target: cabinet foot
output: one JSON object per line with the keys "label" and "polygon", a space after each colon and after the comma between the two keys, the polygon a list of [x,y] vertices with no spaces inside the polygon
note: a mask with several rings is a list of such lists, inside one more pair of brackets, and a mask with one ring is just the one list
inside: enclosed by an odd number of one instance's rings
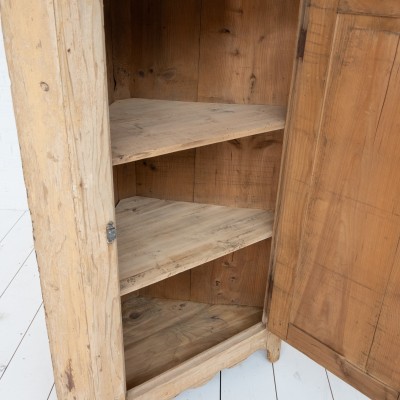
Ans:
{"label": "cabinet foot", "polygon": [[267,331],[266,349],[267,351],[267,359],[272,363],[276,362],[278,361],[280,356],[281,340],[280,338],[270,332]]}

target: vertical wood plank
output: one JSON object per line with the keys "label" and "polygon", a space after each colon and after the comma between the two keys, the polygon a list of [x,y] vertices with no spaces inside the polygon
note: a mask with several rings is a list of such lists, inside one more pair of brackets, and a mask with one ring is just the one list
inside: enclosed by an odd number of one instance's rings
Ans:
{"label": "vertical wood plank", "polygon": [[280,168],[282,145],[282,131],[277,131],[202,147],[196,149],[195,179],[194,188],[194,202],[216,204],[234,207],[274,210],[275,207]]}
{"label": "vertical wood plank", "polygon": [[[152,158],[136,162],[136,191],[137,195],[141,196],[180,201],[193,201],[195,150],[188,150],[166,155]],[[190,300],[191,284],[191,271],[189,270],[140,290],[141,295],[146,296],[184,300]]]}
{"label": "vertical wood plank", "polygon": [[246,251],[237,251],[213,261],[191,270],[190,300],[195,301],[216,304],[232,304],[263,307],[265,284],[268,273],[268,265],[271,241],[265,240],[246,248]]}
{"label": "vertical wood plank", "polygon": [[[394,245],[396,253],[392,267],[384,300],[380,312],[378,324],[375,328],[374,340],[370,350],[367,365],[367,372],[400,391],[400,321],[398,312],[400,305],[399,291],[400,283],[400,235],[397,236],[398,241]],[[392,211],[392,219],[399,225],[399,201],[400,197],[399,182],[400,178],[397,167],[400,161],[400,139],[398,134],[400,126],[400,115],[398,110],[400,87],[400,49],[398,49],[396,59],[393,65],[392,72],[384,108],[381,115],[379,129],[376,136],[379,154],[386,160],[392,159],[392,162],[386,173],[387,179],[382,179],[390,188],[389,192],[385,191],[385,196],[382,204]],[[393,184],[396,178],[397,183]]]}
{"label": "vertical wood plank", "polygon": [[181,2],[174,0],[134,0],[131,4],[131,40],[133,45],[130,61],[131,70],[130,85],[130,91],[131,97],[151,98],[187,101],[195,100],[197,96],[199,49],[200,16],[201,0],[188,0]]}
{"label": "vertical wood plank", "polygon": [[137,195],[168,200],[185,201],[193,201],[193,197],[195,156],[195,150],[186,150],[180,152],[147,159],[136,162],[136,179]]}
{"label": "vertical wood plank", "polygon": [[201,35],[198,97],[199,101],[223,102],[230,103],[269,104],[286,105],[289,91],[297,21],[299,0],[254,0],[250,1],[234,0],[217,1],[213,0],[202,0],[202,22]]}
{"label": "vertical wood plank", "polygon": [[106,33],[109,38],[106,42],[111,42],[112,50],[113,78],[114,84],[112,88],[113,92],[113,99],[116,100],[130,98],[130,82],[132,75],[131,59],[132,39],[131,31],[132,27],[131,12],[131,0],[122,0],[116,1],[110,0],[110,7],[105,8],[105,12],[110,14],[106,20],[111,22],[111,26],[106,24]]}
{"label": "vertical wood plank", "polygon": [[120,200],[131,197],[136,195],[136,162],[131,162],[133,163],[124,164],[112,167],[115,172],[114,175],[116,178],[116,183],[114,177],[114,187],[117,183],[118,198]]}
{"label": "vertical wood plank", "polygon": [[340,15],[337,20],[335,37],[331,58],[331,70],[326,86],[326,95],[310,193],[310,200],[304,225],[304,234],[301,245],[291,318],[293,324],[344,356],[348,361],[361,368],[365,368],[380,310],[394,260],[400,233],[400,219],[392,215],[394,200],[400,195],[400,175],[397,171],[399,160],[396,150],[400,143],[397,134],[391,134],[387,124],[396,124],[398,96],[388,96],[392,89],[390,78],[399,43],[400,21],[382,18]]}
{"label": "vertical wood plank", "polygon": [[12,83],[12,90],[25,177],[34,231],[36,249],[40,273],[57,392],[59,399],[125,399],[125,386],[116,244],[106,244],[105,229],[107,222],[114,219],[108,113],[103,22],[103,3],[99,0],[88,2],[58,0],[39,2],[1,0],[1,14],[7,55]]}
{"label": "vertical wood plank", "polygon": [[114,80],[113,52],[112,33],[111,4],[112,0],[104,0],[104,25],[105,35],[106,57],[107,77],[108,99],[109,104],[112,104],[114,100],[114,91],[116,82]]}
{"label": "vertical wood plank", "polygon": [[268,319],[268,326],[271,331],[283,338],[287,335],[298,254],[302,233],[302,223],[306,207],[311,174],[318,130],[324,91],[324,82],[326,78],[331,45],[337,13],[337,0],[314,0],[310,6],[310,0],[302,0],[299,34],[307,37],[304,54],[296,59],[295,71],[292,80],[292,97],[289,103],[288,115],[290,116],[286,126],[281,178],[278,191],[278,198],[275,222],[274,239],[269,284],[266,300],[264,319]]}

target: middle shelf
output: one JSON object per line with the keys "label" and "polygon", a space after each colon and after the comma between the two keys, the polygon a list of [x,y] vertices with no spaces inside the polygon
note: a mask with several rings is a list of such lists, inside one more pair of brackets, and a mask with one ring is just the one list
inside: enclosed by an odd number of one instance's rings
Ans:
{"label": "middle shelf", "polygon": [[116,214],[118,233],[118,250],[121,296],[167,278],[268,238],[272,236],[274,214],[268,211],[256,209],[239,208],[177,201],[163,200],[136,196],[131,198],[122,200],[116,207]]}
{"label": "middle shelf", "polygon": [[285,107],[270,105],[231,104],[192,102],[132,98],[114,102],[110,107],[110,123],[113,165],[122,164],[142,159],[221,142],[278,130],[285,127]]}

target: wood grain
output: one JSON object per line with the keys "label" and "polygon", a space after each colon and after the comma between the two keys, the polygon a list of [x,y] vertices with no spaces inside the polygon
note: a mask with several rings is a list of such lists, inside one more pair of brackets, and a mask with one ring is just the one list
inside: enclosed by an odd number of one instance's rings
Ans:
{"label": "wood grain", "polygon": [[171,154],[150,158],[136,162],[137,191],[137,195],[146,197],[150,197],[168,200],[187,201],[193,201],[194,197],[193,193],[194,189],[195,157],[195,149],[191,149]]}
{"label": "wood grain", "polygon": [[[114,17],[112,26],[113,42],[124,55],[114,51],[114,68],[120,70],[115,76],[121,92],[129,86],[129,96],[171,100],[245,103],[286,105],[292,68],[298,7],[298,0],[242,2],[237,0],[211,1],[186,1],[181,11],[176,1],[123,0],[111,4],[114,14],[123,13],[122,21],[126,27],[118,27],[118,19]],[[243,207],[273,209],[276,196],[276,187],[279,170],[281,147],[273,138],[266,149],[243,150],[243,156],[236,150],[236,162],[229,165],[233,172],[242,168],[248,171],[231,181],[238,184],[236,188],[225,184],[215,188],[213,179],[196,192],[208,203],[207,196],[200,195],[203,191],[213,196],[213,190],[218,188],[218,196],[212,197],[223,205],[231,202]],[[169,199],[192,201],[195,190],[195,181],[189,182],[190,171],[194,171],[195,158],[205,169],[210,158],[203,152],[192,151],[181,157],[179,152],[167,156],[153,157],[147,165],[136,164],[137,194]],[[209,151],[225,160],[229,159],[232,146],[217,146]],[[211,31],[225,28],[225,22],[235,29],[235,34],[225,35]],[[173,293],[176,288],[176,281],[171,281],[171,289],[165,283],[158,293]],[[245,248],[240,251],[239,259],[256,259],[249,249]],[[240,58],[230,54],[232,42],[240,46]],[[255,270],[256,276],[264,276],[265,264],[263,259]],[[248,92],[252,72],[258,78],[252,94]],[[254,294],[253,290],[243,294],[243,300],[254,295],[257,299],[265,293],[263,288],[260,293]],[[224,40],[227,45],[225,50],[213,41],[212,34],[219,41]],[[210,87],[210,96],[203,90],[200,98],[197,86]],[[176,295],[181,299],[191,288],[182,288],[182,292]],[[251,196],[246,193],[246,179],[251,188]],[[207,60],[198,60],[202,53],[208,54]],[[244,92],[249,94],[250,100],[243,101]],[[245,13],[241,16],[233,11],[243,9]],[[269,175],[267,180],[259,174],[264,171]],[[268,165],[256,164],[252,159],[257,159]],[[213,171],[208,167],[206,174],[198,173],[204,177]],[[253,173],[249,175],[250,168],[246,165],[251,164]],[[157,293],[157,288],[151,288],[152,293]],[[256,180],[262,189],[256,189]],[[191,186],[192,199],[188,199]],[[208,46],[214,50],[207,53]],[[229,282],[222,282],[226,287]],[[201,70],[199,78],[199,61]],[[220,165],[216,165],[221,173]]]}
{"label": "wood grain", "polygon": [[290,83],[290,76],[293,63],[293,55],[295,44],[295,36],[299,2],[291,0],[278,1],[270,0],[256,0],[248,1],[228,0],[224,1],[202,0],[202,16],[200,50],[198,100],[203,101],[257,104],[273,104],[286,106]]}
{"label": "wood grain", "polygon": [[[131,55],[130,64],[131,69],[130,86],[130,97],[138,97],[159,99],[192,101],[197,97],[198,75],[200,18],[201,0],[187,0],[181,2],[174,0],[136,0],[131,2],[131,38],[133,45],[128,51]],[[120,7],[117,2],[115,7]]]}
{"label": "wood grain", "polygon": [[111,21],[111,24],[106,24],[106,33],[107,37],[106,42],[111,42],[112,55],[108,54],[108,58],[112,58],[113,69],[112,73],[113,85],[109,87],[109,91],[113,92],[110,96],[114,100],[130,98],[130,81],[132,76],[131,63],[131,55],[133,43],[131,33],[132,22],[131,13],[131,0],[124,0],[114,1],[110,0],[110,6],[105,8],[104,12],[110,14],[106,17],[106,21]]}
{"label": "wood grain", "polygon": [[0,5],[6,52],[12,83],[12,91],[25,179],[33,225],[36,251],[40,274],[57,394],[59,399],[125,399],[125,382],[116,244],[107,244],[105,230],[108,221],[114,220],[111,160],[110,150],[102,1],[54,1],[38,2],[1,0]]}
{"label": "wood grain", "polygon": [[113,167],[114,173],[114,186],[118,193],[118,199],[123,199],[131,197],[137,195],[136,182],[136,163],[133,162],[116,166]]}
{"label": "wood grain", "polygon": [[371,15],[391,17],[400,17],[400,3],[396,0],[386,0],[378,2],[374,0],[340,0],[339,5],[338,11],[344,13],[355,13]]}
{"label": "wood grain", "polygon": [[400,254],[398,248],[396,257],[392,272],[383,304],[380,314],[379,321],[375,329],[375,333],[374,340],[369,353],[367,368],[367,372],[383,382],[384,382],[400,392],[400,354],[399,350],[400,346],[399,340],[400,330],[400,323],[398,310],[400,305],[399,297],[400,273]]}
{"label": "wood grain", "polygon": [[128,391],[127,396],[127,400],[146,400],[150,398],[161,400],[165,400],[170,399],[183,391],[192,387],[200,386],[210,379],[219,371],[230,367],[242,361],[257,350],[265,347],[267,338],[265,326],[259,323],[209,349],[156,377]]}
{"label": "wood grain", "polygon": [[397,400],[399,393],[395,390],[370,376],[366,375],[364,371],[349,363],[347,359],[312,337],[294,326],[290,324],[288,332],[287,342],[326,368],[340,378],[347,382],[360,391],[372,399],[393,400]]}
{"label": "wood grain", "polygon": [[[400,236],[397,236],[398,242],[393,244],[396,254],[392,264],[385,296],[380,312],[378,324],[375,328],[374,340],[369,353],[367,372],[400,391],[400,323],[398,311],[400,306],[399,292],[400,282]],[[400,126],[400,115],[398,111],[400,82],[400,52],[398,51],[393,65],[391,77],[375,140],[376,146],[377,158],[382,166],[380,169],[385,186],[380,183],[380,189],[385,195],[385,199],[381,202],[387,210],[392,210],[392,215],[387,217],[395,223],[399,225],[400,188],[399,190],[400,175],[397,167],[400,161],[400,139],[398,134]]]}
{"label": "wood grain", "polygon": [[122,307],[124,331],[125,356],[127,375],[127,385],[128,389],[138,385],[172,368],[256,324],[261,320],[262,309],[253,307],[216,305],[160,299],[152,299],[140,297],[133,297],[128,300],[124,301]]}
{"label": "wood grain", "polygon": [[285,114],[284,108],[276,106],[265,106],[220,104],[139,99],[132,99],[114,102],[110,107],[110,116],[113,163],[115,165],[211,144],[280,129],[284,128]]}
{"label": "wood grain", "polygon": [[194,201],[204,203],[218,204],[235,207],[253,208],[271,210],[275,209],[276,198],[280,169],[282,142],[282,131],[276,131],[245,138],[232,140],[211,146],[196,149]]}
{"label": "wood grain", "polygon": [[394,62],[399,44],[400,20],[339,14],[331,60],[331,72],[326,85],[325,100],[310,193],[310,200],[304,224],[304,234],[301,245],[291,316],[292,323],[342,355],[351,363],[361,368],[365,368],[380,310],[394,260],[400,235],[400,219],[392,214],[395,199],[400,196],[400,175],[397,168],[399,161],[396,151],[400,143],[397,134],[390,134],[387,128],[396,121],[393,107],[397,108],[399,96],[387,96]]}
{"label": "wood grain", "polygon": [[268,326],[271,331],[284,339],[287,334],[299,251],[303,229],[303,221],[307,203],[311,174],[316,146],[316,138],[318,134],[324,91],[324,83],[327,75],[331,46],[337,14],[337,0],[314,0],[311,5],[307,0],[303,0],[301,6],[300,24],[298,29],[299,35],[307,35],[303,57],[297,57],[292,82],[291,97],[288,110],[288,119],[284,137],[282,170],[278,193],[278,197],[271,260],[269,285],[266,301],[264,320],[268,320]]}
{"label": "wood grain", "polygon": [[268,266],[271,240],[264,240],[243,249],[247,251],[237,251],[207,263],[197,268],[191,269],[190,300],[213,304],[232,304],[254,306],[262,307],[265,293],[265,284],[268,274]]}
{"label": "wood grain", "polygon": [[134,197],[120,201],[117,208],[119,267],[122,295],[138,289],[232,252],[270,237],[273,219],[273,214],[267,211],[259,210],[242,209],[185,202],[168,201],[141,197]]}

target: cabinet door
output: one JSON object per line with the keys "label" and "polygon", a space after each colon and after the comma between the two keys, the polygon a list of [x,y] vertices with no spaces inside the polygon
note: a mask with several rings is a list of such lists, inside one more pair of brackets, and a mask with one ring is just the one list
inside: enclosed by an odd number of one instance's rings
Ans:
{"label": "cabinet door", "polygon": [[286,137],[283,171],[280,189],[271,277],[266,310],[269,329],[375,399],[397,399],[400,388],[400,50],[400,2],[396,0],[310,0],[303,3],[297,58],[292,88]]}

